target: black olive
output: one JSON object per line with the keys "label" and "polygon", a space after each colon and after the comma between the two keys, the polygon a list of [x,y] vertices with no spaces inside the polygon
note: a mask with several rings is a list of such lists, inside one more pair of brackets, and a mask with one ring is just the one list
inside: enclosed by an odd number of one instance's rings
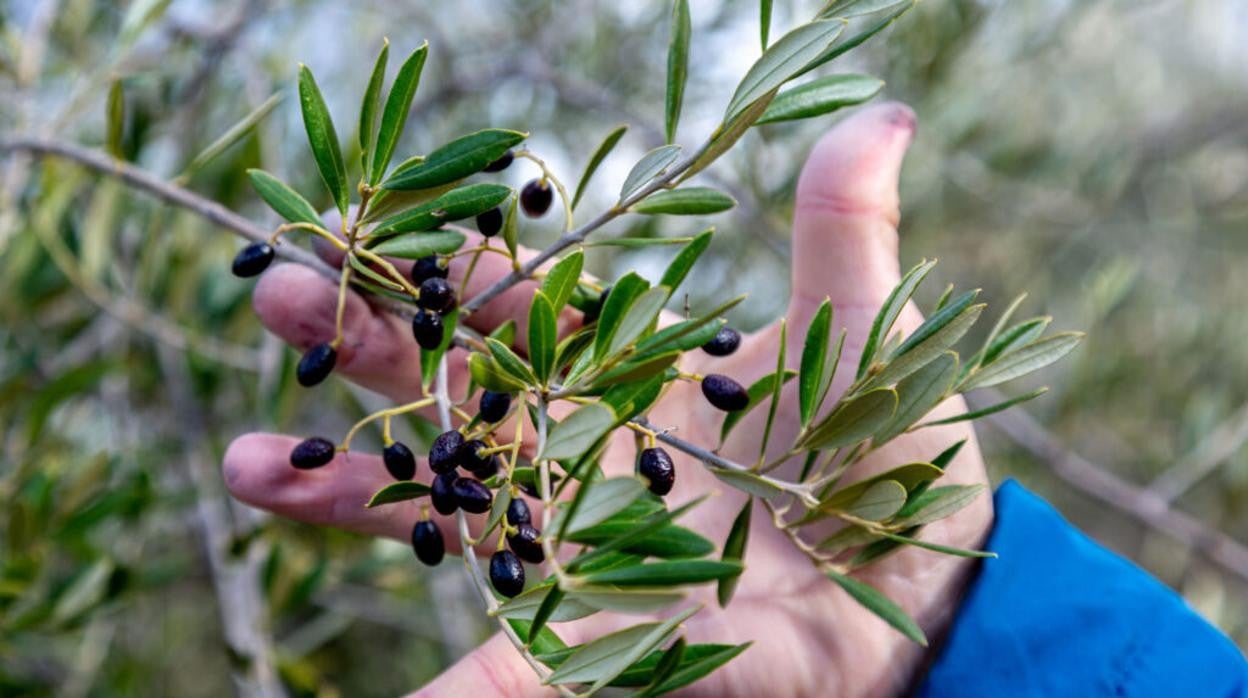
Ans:
{"label": "black olive", "polygon": [[263,272],[272,262],[275,256],[275,249],[266,242],[255,242],[245,247],[237,253],[232,264],[232,271],[236,276],[244,278],[256,276]]}
{"label": "black olive", "polygon": [[506,415],[511,405],[511,394],[485,390],[479,400],[478,414],[484,422],[493,424],[501,421]]}
{"label": "black olive", "polygon": [[453,484],[458,476],[453,472],[447,472],[436,476],[432,481],[430,498],[434,509],[442,515],[451,515],[458,509],[459,505],[453,491]]}
{"label": "black olive", "polygon": [[299,361],[296,372],[298,382],[305,387],[312,387],[324,381],[332,371],[336,363],[337,351],[328,343],[321,343],[308,350]]}
{"label": "black olive", "polygon": [[414,525],[411,536],[411,541],[416,557],[423,563],[430,566],[435,566],[441,562],[445,553],[445,544],[440,530],[436,524],[431,521],[421,521]]}
{"label": "black olive", "polygon": [[747,391],[735,380],[719,374],[707,374],[702,381],[701,390],[706,398],[714,407],[727,412],[742,410],[749,405],[749,397]]}
{"label": "black olive", "polygon": [[513,552],[522,560],[535,564],[542,563],[545,558],[544,551],[541,544],[538,540],[540,536],[540,531],[530,524],[525,523],[518,526],[514,534],[507,537],[508,544]]}
{"label": "black olive", "polygon": [[433,350],[440,346],[444,337],[444,325],[442,319],[437,313],[424,310],[420,310],[414,316],[412,322],[413,335],[420,347],[429,350]]}
{"label": "black olive", "polygon": [[333,460],[336,449],[335,445],[328,440],[320,437],[312,437],[301,442],[292,449],[289,460],[292,466],[299,469],[312,469],[322,467]]}
{"label": "black olive", "polygon": [[713,356],[728,356],[735,352],[739,346],[741,341],[741,334],[736,330],[730,327],[725,326],[718,331],[714,338],[701,347],[705,352]]}
{"label": "black olive", "polygon": [[528,216],[535,218],[540,217],[548,211],[553,201],[553,189],[548,183],[541,179],[534,179],[523,186],[520,195],[520,204]]}
{"label": "black olive", "polygon": [[415,457],[411,450],[404,444],[396,441],[383,449],[383,463],[390,474],[397,480],[410,480],[414,476],[417,466]]}
{"label": "black olive", "polygon": [[639,472],[649,483],[649,490],[655,494],[661,496],[668,494],[673,487],[675,476],[674,464],[668,452],[662,448],[656,448],[643,449],[640,457]]}
{"label": "black olive", "polygon": [[488,511],[492,503],[492,493],[482,482],[471,478],[459,477],[452,484],[452,491],[459,507],[469,513],[479,514]]}
{"label": "black olive", "polygon": [[429,452],[428,459],[431,469],[437,474],[451,473],[461,463],[461,450],[464,444],[463,434],[456,430],[450,430],[443,433],[434,439]]}
{"label": "black olive", "polygon": [[515,597],[523,591],[525,582],[525,574],[523,566],[519,558],[509,550],[501,550],[491,556],[489,568],[490,582],[498,593],[507,597]]}

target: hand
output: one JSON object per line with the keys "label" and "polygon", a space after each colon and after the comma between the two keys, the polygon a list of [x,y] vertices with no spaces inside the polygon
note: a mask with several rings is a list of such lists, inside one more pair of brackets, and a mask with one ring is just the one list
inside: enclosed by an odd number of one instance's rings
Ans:
{"label": "hand", "polygon": [[[754,642],[751,649],[688,690],[697,695],[897,695],[914,682],[926,653],[865,610],[819,572],[772,523],[766,509],[756,503],[745,571],[729,609],[718,609],[709,590],[707,607],[686,624],[689,642]],[[899,279],[897,174],[916,127],[913,112],[902,104],[886,103],[859,110],[820,140],[801,174],[795,210],[788,366],[796,368],[809,319],[826,296],[834,306],[834,328],[847,327],[848,337],[832,395],[847,387],[875,313]],[[237,498],[294,519],[406,540],[419,514],[411,501],[367,510],[363,502],[391,480],[377,457],[351,453],[318,470],[296,471],[287,461],[296,437],[251,433],[236,440],[225,455],[223,476]],[[337,362],[340,373],[399,402],[420,396],[417,351],[407,324],[352,297],[347,309],[346,343]],[[908,547],[858,575],[896,601],[918,621],[930,638],[938,638],[949,624],[973,567],[970,561]],[[262,277],[253,299],[258,316],[272,330],[301,349],[333,337],[336,286],[307,268],[281,264]],[[496,636],[431,682],[419,695],[545,695],[532,670],[502,636]],[[855,466],[846,483],[906,462],[930,460],[958,439],[968,440],[941,483],[985,483],[982,460],[971,427],[957,423],[900,437]],[[696,461],[672,449],[678,480],[667,501],[673,506],[710,491],[717,494],[682,518],[682,524],[722,542],[745,496],[722,485]],[[675,428],[680,438],[703,446],[717,443],[721,414],[706,404],[695,384],[678,383],[649,415],[653,424]],[[747,337],[736,354],[723,359],[690,352],[684,371],[725,373],[746,385],[774,369],[779,327],[774,324]],[[985,495],[958,514],[924,528],[923,539],[959,547],[981,546],[991,522],[991,500]],[[472,316],[471,323],[486,330],[513,316],[523,327],[532,284],[514,287]],[[766,410],[759,410],[741,422],[721,454],[746,464],[756,458]],[[554,628],[570,643],[590,639],[625,622],[604,613]],[[609,475],[633,471],[633,440],[622,434],[601,461]],[[796,396],[785,394],[772,443],[786,446],[797,432]],[[507,271],[505,259],[485,254],[465,296],[470,297]],[[461,394],[466,379],[462,349],[450,355],[452,395]],[[922,321],[912,304],[897,323],[907,333]],[[938,407],[940,416],[966,411],[957,397]],[[567,312],[560,322],[573,327],[579,313]],[[453,282],[464,272],[458,259],[450,270]],[[449,535],[454,529],[449,521],[440,524]]]}

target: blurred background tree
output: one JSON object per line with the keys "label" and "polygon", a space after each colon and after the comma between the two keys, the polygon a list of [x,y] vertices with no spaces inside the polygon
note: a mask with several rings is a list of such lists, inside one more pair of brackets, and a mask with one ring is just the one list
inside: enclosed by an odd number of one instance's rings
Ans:
{"label": "blurred background tree", "polygon": [[[294,354],[261,330],[250,309],[247,284],[225,272],[239,242],[199,219],[67,162],[6,153],[0,163],[0,664],[0,694],[126,695],[392,695],[421,685],[488,632],[458,568],[417,569],[406,546],[288,523],[252,511],[226,498],[216,466],[231,437],[250,429],[337,433],[378,398],[340,381],[311,405],[291,379]],[[903,174],[903,263],[938,255],[941,280],[981,286],[994,304],[1028,290],[1023,312],[1058,316],[1063,329],[1089,329],[1083,349],[1042,377],[1052,392],[981,429],[995,478],[1015,477],[1044,494],[1092,536],[1147,567],[1248,648],[1248,552],[1248,454],[1248,317],[1238,310],[1248,290],[1248,96],[1248,6],[1195,0],[927,0],[835,72],[872,72],[888,81],[883,95],[915,106],[921,127]],[[571,179],[602,136],[619,122],[633,125],[584,206],[600,209],[640,153],[661,142],[668,3],[467,1],[449,4],[169,0],[10,0],[0,6],[0,138],[22,133],[117,149],[122,157],[267,225],[275,223],[241,176],[247,166],[271,169],[306,193],[320,191],[290,92],[299,60],[313,67],[341,124],[359,97],[354,88],[384,37],[403,51],[429,39],[432,52],[402,152],[416,152],[486,124],[532,130],[531,147]],[[746,291],[754,297],[732,320],[747,329],[779,314],[787,294],[788,224],[795,180],[805,153],[830,123],[816,119],[760,128],[705,177],[741,200],[698,269],[691,305]],[[689,141],[712,128],[734,83],[758,54],[755,0],[692,1],[694,48],[682,130]],[[663,251],[598,248],[588,261],[599,275],[661,271]],[[242,138],[204,163],[195,156],[250,113],[260,116]],[[822,3],[776,2],[773,37]],[[679,221],[647,221],[615,235],[687,235]],[[528,222],[521,235],[536,247],[556,234],[551,224]],[[121,133],[106,133],[109,103],[125,113]],[[534,173],[512,167],[513,185]]]}

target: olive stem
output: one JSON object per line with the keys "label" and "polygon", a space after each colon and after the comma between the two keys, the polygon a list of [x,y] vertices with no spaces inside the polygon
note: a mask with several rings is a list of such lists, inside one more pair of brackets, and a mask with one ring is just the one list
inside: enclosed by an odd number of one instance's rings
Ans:
{"label": "olive stem", "polygon": [[339,448],[343,452],[348,451],[351,442],[361,429],[368,424],[378,419],[396,416],[427,407],[435,403],[435,398],[426,397],[413,402],[379,411],[369,415],[357,422],[348,432]]}
{"label": "olive stem", "polygon": [[414,298],[419,298],[419,291],[389,261],[371,251],[361,247],[356,247],[351,251],[357,255],[380,266]]}

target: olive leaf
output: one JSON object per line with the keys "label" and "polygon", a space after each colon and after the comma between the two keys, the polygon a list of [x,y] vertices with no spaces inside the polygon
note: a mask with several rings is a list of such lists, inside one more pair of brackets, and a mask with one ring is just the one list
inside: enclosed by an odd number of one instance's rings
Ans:
{"label": "olive leaf", "polygon": [[697,260],[710,244],[715,228],[708,228],[690,241],[673,259],[663,273],[659,285],[668,287],[674,292],[682,283]]}
{"label": "olive leaf", "polygon": [[636,193],[646,184],[663,173],[679,156],[681,149],[679,145],[666,145],[654,149],[645,154],[634,166],[627,176],[621,189],[619,199],[620,203],[626,201]]}
{"label": "olive leaf", "polygon": [[876,316],[863,348],[856,377],[862,378],[875,359],[881,344],[889,334],[896,320],[918,286],[935,265],[935,260],[920,263],[907,272],[890,294]]}
{"label": "olive leaf", "polygon": [[849,445],[867,438],[874,434],[892,418],[898,403],[898,393],[890,388],[878,388],[868,391],[840,405],[821,421],[813,425],[798,443],[799,448],[810,450],[820,450],[838,448]]}
{"label": "olive leaf", "polygon": [[535,293],[531,303],[528,321],[528,351],[534,374],[540,383],[544,385],[551,375],[556,357],[557,333],[557,322],[556,313],[545,293],[539,290]]}
{"label": "olive leaf", "polygon": [[737,205],[735,199],[717,190],[706,187],[686,187],[679,189],[657,192],[649,196],[633,206],[632,210],[638,213],[650,215],[662,214],[683,215],[707,215],[729,210]]}
{"label": "olive leaf", "polygon": [[411,53],[399,69],[386,101],[382,115],[374,152],[371,159],[368,181],[372,186],[380,182],[391,159],[406,122],[411,103],[418,86],[421,74],[428,52],[428,43],[425,42]]}
{"label": "olive leaf", "polygon": [[582,646],[569,656],[546,680],[546,684],[563,683],[590,683],[588,692],[592,693],[604,686],[624,671],[633,663],[664,642],[677,626],[696,613],[699,607],[695,606],[663,622],[641,624],[603,636]]}
{"label": "olive leaf", "polygon": [[318,169],[343,218],[347,216],[350,193],[344,162],[336,132],[326,104],[311,72],[306,66],[301,64],[299,70],[299,96],[305,128]]}
{"label": "olive leaf", "polygon": [[540,288],[549,301],[555,316],[559,314],[572,295],[578,284],[584,261],[584,253],[578,250],[558,261],[547,273],[543,280]]}
{"label": "olive leaf", "polygon": [[[537,457],[541,459],[562,459],[576,457],[587,451],[591,445],[608,432],[615,424],[616,416],[611,408],[600,403],[592,403],[580,407],[552,429],[542,451]],[[600,485],[591,489],[600,489]]]}
{"label": "olive leaf", "polygon": [[667,143],[673,143],[681,110],[687,75],[691,25],[688,0],[676,0],[673,7],[671,33],[668,52],[665,113],[665,131]]}
{"label": "olive leaf", "polygon": [[805,428],[817,412],[830,386],[835,362],[829,368],[827,359],[832,312],[830,299],[825,298],[813,316],[807,330],[800,361],[799,382],[799,404],[800,426]]}
{"label": "olive leaf", "polygon": [[396,235],[370,247],[374,253],[385,256],[414,260],[435,254],[449,254],[458,250],[462,247],[466,239],[464,234],[454,230],[429,230]]}
{"label": "olive leaf", "polygon": [[388,61],[389,41],[383,38],[383,45],[374,64],[374,68],[362,98],[358,131],[362,172],[365,179],[369,178],[372,149],[377,126],[377,111],[380,104],[380,95]]}
{"label": "olive leaf", "polygon": [[323,222],[312,205],[290,187],[269,173],[259,169],[248,169],[247,174],[254,188],[271,208],[289,222],[306,223],[320,227]]}
{"label": "olive leaf", "polygon": [[809,118],[831,113],[845,107],[860,104],[869,100],[883,90],[884,82],[876,77],[854,74],[827,76],[779,93],[756,123],[757,125]]}
{"label": "olive leaf", "polygon": [[586,190],[588,184],[602,162],[618,143],[628,129],[628,125],[620,125],[610,132],[595,150],[588,161],[580,178],[573,197],[572,205],[573,211],[581,200]]}
{"label": "olive leaf", "polygon": [[772,92],[797,75],[808,64],[826,50],[847,25],[842,19],[829,20],[818,20],[798,27],[787,34],[766,50],[741,81],[727,107],[724,119],[725,123],[730,122],[749,106]]}
{"label": "olive leaf", "polygon": [[[747,546],[753,505],[753,499],[748,496],[742,508],[735,518],[727,538],[724,544],[721,560],[738,563],[742,561]],[[720,607],[727,607],[739,580],[739,575],[722,579],[718,582],[717,593],[717,599]]]}
{"label": "olive leaf", "polygon": [[492,128],[475,132],[454,140],[428,154],[423,161],[405,170],[393,172],[381,185],[383,189],[405,190],[426,189],[454,182],[480,171],[503,155],[507,150],[528,138],[526,133],[502,129]]}
{"label": "olive leaf", "polygon": [[1074,349],[1082,339],[1084,333],[1074,332],[1065,332],[1037,341],[1003,355],[986,365],[972,372],[958,388],[964,391],[996,385],[1033,372],[1060,359]]}
{"label": "olive leaf", "polygon": [[875,588],[863,582],[829,569],[825,574],[843,589],[857,602],[917,644],[926,647],[928,643],[922,630],[915,621],[911,618],[896,604]]}
{"label": "olive leaf", "polygon": [[365,506],[369,508],[391,503],[422,497],[430,494],[431,490],[429,486],[415,481],[402,481],[392,483],[374,493]]}

